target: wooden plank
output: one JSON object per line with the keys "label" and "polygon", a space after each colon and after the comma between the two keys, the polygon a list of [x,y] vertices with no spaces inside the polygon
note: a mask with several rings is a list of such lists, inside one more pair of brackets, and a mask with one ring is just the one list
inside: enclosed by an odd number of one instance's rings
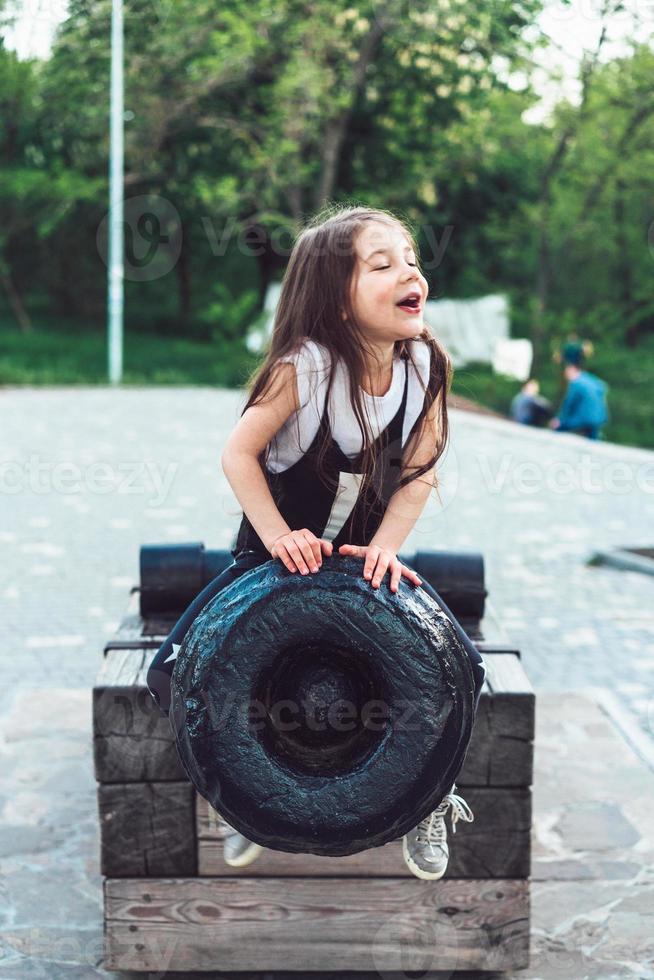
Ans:
{"label": "wooden plank", "polygon": [[[500,789],[470,788],[461,793],[476,818],[470,823],[459,820],[453,835],[449,814],[446,821],[450,857],[446,878],[528,878],[531,870],[531,830],[532,808],[531,790],[523,788]],[[411,873],[404,862],[401,839],[344,857],[327,857],[317,854],[291,854],[266,848],[252,865],[242,868],[231,868],[223,859],[223,845],[228,830],[222,818],[198,792],[195,804],[198,846],[198,875],[248,877],[246,876],[309,877],[319,875],[411,878]]]}
{"label": "wooden plank", "polygon": [[[534,689],[519,658],[500,655],[489,655],[489,680],[494,693],[503,695],[515,694],[533,699],[534,695]],[[533,737],[533,729],[529,728],[530,733]]]}
{"label": "wooden plank", "polygon": [[197,874],[197,850],[195,834],[196,823],[194,809],[196,793],[190,783],[174,783],[109,784],[98,786],[98,803],[101,837],[101,874],[113,877],[189,876]]}
{"label": "wooden plank", "polygon": [[529,965],[529,880],[460,880],[376,879],[374,888],[369,881],[353,878],[308,878],[302,879],[242,878],[153,879],[149,881],[109,878],[104,881],[105,921],[105,969],[151,971],[275,971],[368,971],[395,970],[404,977],[407,970],[471,970],[504,971]]}
{"label": "wooden plank", "polygon": [[516,645],[509,642],[505,644],[495,640],[491,640],[481,639],[477,640],[473,638],[473,642],[478,650],[484,657],[488,654],[506,654],[515,656],[521,660],[521,651]]}
{"label": "wooden plank", "polygon": [[473,637],[473,641],[480,653],[511,653],[521,659],[521,653],[519,649],[509,638],[503,626],[497,610],[492,602],[487,598],[485,602],[484,615],[479,625],[479,637]]}
{"label": "wooden plank", "polygon": [[159,709],[147,687],[146,676],[153,654],[146,650],[114,650],[107,652],[93,692],[92,704],[93,720],[93,743],[95,778],[100,783],[175,781],[187,778],[178,756],[170,721]]}
{"label": "wooden plank", "polygon": [[[122,640],[127,641],[131,641],[139,638],[142,634],[143,622],[140,612],[140,590],[136,585],[130,589],[130,593],[126,611],[118,627],[115,632],[110,638],[110,643],[117,643]],[[105,654],[107,649],[105,646]]]}
{"label": "wooden plank", "polygon": [[143,648],[117,649],[109,651],[102,661],[101,667],[96,678],[96,685],[101,687],[118,686],[126,687],[137,686],[146,687],[146,676],[149,665],[154,655],[150,649]]}
{"label": "wooden plank", "polygon": [[493,696],[485,697],[483,690],[472,733],[456,783],[458,787],[529,787],[533,781],[533,764],[534,742],[521,734],[516,723],[516,734],[507,731],[515,714],[510,703],[495,711]]}
{"label": "wooden plank", "polygon": [[[147,689],[146,674],[154,653],[147,650],[111,650],[105,657],[93,691],[94,757],[96,779],[100,782],[178,781],[187,777],[178,757],[173,734],[168,718],[161,713]],[[485,654],[484,659],[488,670],[471,738],[457,782],[459,786],[528,786],[532,783],[535,716],[535,697],[533,689],[518,658],[501,654]]]}
{"label": "wooden plank", "polygon": [[483,657],[487,672],[479,703],[472,734],[457,781],[458,787],[482,786],[506,787],[513,786],[531,787],[533,780],[533,743],[535,732],[535,693],[519,658],[515,655],[483,653]]}
{"label": "wooden plank", "polygon": [[495,732],[501,732],[505,735],[527,740],[533,740],[535,732],[535,692],[518,657],[504,654],[488,654],[483,657],[488,670],[486,680],[493,697],[488,699],[484,711],[490,710],[499,717],[494,719],[493,726]]}
{"label": "wooden plank", "polygon": [[139,586],[133,586],[131,590],[125,613],[117,629],[105,646],[104,650],[105,656],[110,650],[119,649],[137,649],[139,641],[143,641],[143,647],[159,647],[169,634],[176,622],[178,617],[161,615],[143,618],[140,613],[140,590]]}
{"label": "wooden plank", "polygon": [[[473,823],[457,822],[455,835],[451,831],[450,816],[446,818],[450,856],[446,878],[524,878],[530,875],[532,807],[531,791],[525,788],[497,789],[480,788],[459,790],[475,816]],[[315,876],[412,877],[403,859],[401,839],[346,857],[330,857],[308,854],[295,854],[265,849],[251,866],[240,869],[232,868],[224,862],[223,849],[227,828],[224,821],[199,793],[196,800],[196,811],[198,847],[198,874],[205,876],[235,876],[280,877]]]}

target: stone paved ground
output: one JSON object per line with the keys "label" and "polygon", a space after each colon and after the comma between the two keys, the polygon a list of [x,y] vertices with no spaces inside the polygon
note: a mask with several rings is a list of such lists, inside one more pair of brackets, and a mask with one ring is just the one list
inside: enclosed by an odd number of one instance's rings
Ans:
{"label": "stone paved ground", "polygon": [[[219,453],[243,403],[241,393],[209,389],[8,388],[0,390],[0,521],[1,567],[0,803],[0,920],[7,955],[0,944],[0,978],[105,976],[94,968],[102,953],[96,822],[90,741],[90,695],[105,640],[121,619],[129,587],[138,581],[138,554],[141,543],[203,541],[209,547],[230,548],[239,509],[220,468]],[[577,437],[527,429],[489,417],[453,411],[451,444],[443,472],[442,503],[432,500],[403,549],[470,549],[485,554],[487,587],[511,638],[521,647],[526,671],[545,704],[557,704],[550,692],[605,692],[623,727],[637,737],[641,756],[650,757],[654,723],[654,578],[584,563],[595,548],[654,545],[654,453],[583,440]],[[559,963],[523,977],[654,976],[651,966],[633,969],[623,949],[614,972],[585,972],[586,965],[556,974]],[[625,786],[625,794],[641,789],[636,815],[620,813],[621,833],[630,835],[646,809],[651,816],[654,794],[644,790],[647,769]],[[635,834],[630,860],[613,860],[604,908],[612,908],[610,880],[617,866],[626,882],[645,858],[645,839]],[[605,837],[611,837],[611,802],[605,790],[598,819]],[[626,906],[610,928],[638,932]],[[563,834],[574,841],[584,827],[578,811]],[[614,764],[615,806],[621,801],[620,765]],[[583,878],[588,856],[580,850],[576,878]],[[555,952],[557,928],[552,927],[546,939]],[[552,907],[572,900],[568,891]]]}

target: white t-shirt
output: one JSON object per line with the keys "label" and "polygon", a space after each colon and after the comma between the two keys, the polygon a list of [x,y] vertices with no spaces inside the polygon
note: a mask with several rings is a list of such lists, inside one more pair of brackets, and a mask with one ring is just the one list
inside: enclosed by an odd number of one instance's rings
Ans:
{"label": "white t-shirt", "polygon": [[[266,460],[267,469],[272,472],[283,472],[306,453],[317,434],[324,406],[331,359],[330,350],[308,337],[296,353],[286,355],[280,360],[295,363],[300,407],[278,431],[269,445]],[[353,458],[361,452],[362,440],[358,422],[351,406],[346,364],[338,359],[328,409],[331,435],[346,456]],[[429,380],[430,350],[424,341],[410,340],[411,354],[418,367],[418,374],[412,364],[408,362],[408,391],[401,446],[405,446],[412,427],[423,408],[426,388]],[[373,396],[361,389],[372,437],[376,438],[387,426],[400,407],[404,388],[405,372],[404,361],[396,354],[393,364],[393,375],[390,389],[382,396]]]}

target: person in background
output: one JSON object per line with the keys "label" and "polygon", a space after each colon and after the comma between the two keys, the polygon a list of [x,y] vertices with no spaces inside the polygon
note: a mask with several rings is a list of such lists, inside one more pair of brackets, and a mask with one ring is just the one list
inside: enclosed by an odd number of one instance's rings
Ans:
{"label": "person in background", "polygon": [[510,409],[510,416],[516,423],[540,427],[545,425],[553,415],[553,411],[548,400],[539,394],[539,382],[532,378],[525,382],[520,391],[513,398]]}
{"label": "person in background", "polygon": [[599,439],[601,435],[601,427],[609,421],[607,401],[608,384],[583,368],[584,352],[582,344],[568,343],[563,350],[564,376],[568,383],[567,391],[559,411],[550,421],[549,426],[559,432],[575,432],[591,439]]}

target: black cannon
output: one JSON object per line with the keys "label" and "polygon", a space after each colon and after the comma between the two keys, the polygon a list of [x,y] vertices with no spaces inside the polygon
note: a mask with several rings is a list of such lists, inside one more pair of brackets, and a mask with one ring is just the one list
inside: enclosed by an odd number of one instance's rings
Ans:
{"label": "black cannon", "polygon": [[[178,654],[172,681],[172,711],[179,755],[190,780],[212,807],[248,838],[276,850],[343,856],[399,838],[439,804],[459,770],[472,732],[474,682],[467,652],[449,619],[426,591],[402,580],[398,593],[372,588],[362,577],[362,560],[336,554],[325,558],[318,576],[294,576],[276,559],[255,567],[209,601],[190,627]],[[183,606],[223,564],[223,553],[207,553],[198,545],[181,550],[142,550],[142,608],[161,603],[162,583],[168,583],[167,603],[172,601],[169,583],[188,583],[177,599]],[[483,564],[480,556],[443,555],[440,569],[458,609],[473,615],[483,610]],[[417,562],[438,581],[439,563],[432,554]]]}

